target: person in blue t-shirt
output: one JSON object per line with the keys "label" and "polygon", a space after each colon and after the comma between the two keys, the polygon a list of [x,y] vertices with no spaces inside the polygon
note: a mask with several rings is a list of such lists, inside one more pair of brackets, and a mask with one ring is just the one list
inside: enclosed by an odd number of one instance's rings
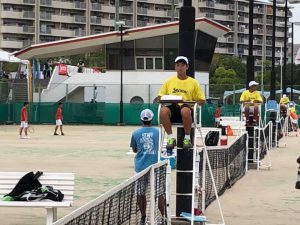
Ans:
{"label": "person in blue t-shirt", "polygon": [[[150,109],[146,109],[141,112],[140,116],[143,126],[133,132],[131,139],[130,146],[135,154],[136,153],[134,161],[134,168],[136,173],[140,172],[152,165],[158,162],[159,137],[159,133],[158,129],[151,126],[152,121],[154,116],[154,114]],[[146,211],[147,203],[145,193],[145,191],[148,185],[148,181],[145,180],[144,182],[139,182],[136,186],[137,202],[139,206],[142,215],[140,224],[146,224]],[[159,209],[163,217],[165,214],[165,198],[163,194],[159,196]]]}

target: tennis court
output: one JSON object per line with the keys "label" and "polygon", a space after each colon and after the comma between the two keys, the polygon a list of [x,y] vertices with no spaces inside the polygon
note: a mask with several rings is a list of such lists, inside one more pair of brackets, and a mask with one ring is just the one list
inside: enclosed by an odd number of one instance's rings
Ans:
{"label": "tennis court", "polygon": [[[0,151],[1,155],[0,162],[1,171],[27,171],[74,172],[76,177],[74,207],[67,209],[58,209],[59,218],[98,196],[133,175],[133,155],[126,155],[128,148],[131,132],[138,127],[128,126],[123,127],[111,126],[72,126],[68,125],[64,127],[65,136],[53,136],[54,126],[46,125],[34,125],[35,131],[30,140],[18,138],[18,126],[0,126]],[[235,225],[241,224],[246,225],[254,224],[275,225],[289,224],[294,225],[299,224],[300,204],[299,190],[294,189],[296,180],[297,166],[295,160],[300,153],[299,148],[299,140],[295,137],[285,137],[280,145],[289,147],[278,148],[271,152],[273,165],[272,169],[259,171],[251,170],[238,182],[221,197],[221,202],[226,224]],[[45,209],[13,208],[0,208],[1,224],[10,225],[36,225],[45,223]],[[219,216],[215,202],[207,209],[207,216],[217,222]]]}
{"label": "tennis court", "polygon": [[[35,132],[30,135],[32,139],[19,139],[18,130],[20,126],[14,125],[8,125],[6,126],[0,126],[0,171],[38,171],[59,172],[74,172],[76,180],[74,198],[74,207],[67,209],[58,209],[58,216],[59,218],[78,207],[89,201],[125,180],[133,175],[133,157],[125,154],[129,148],[129,144],[131,133],[137,127],[125,126],[127,127],[99,126],[64,126],[65,136],[53,136],[54,126],[50,125],[33,125]],[[9,208],[1,207],[0,212],[1,224],[10,225],[29,225],[45,224],[45,209],[35,208],[33,210],[29,208]]]}

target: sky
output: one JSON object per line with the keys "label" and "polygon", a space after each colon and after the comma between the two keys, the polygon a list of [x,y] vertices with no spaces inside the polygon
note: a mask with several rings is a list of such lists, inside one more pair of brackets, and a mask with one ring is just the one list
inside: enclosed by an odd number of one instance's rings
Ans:
{"label": "sky", "polygon": [[[289,20],[292,22],[300,22],[300,4],[295,4],[294,7],[294,9],[291,9],[292,13],[293,13],[293,17]],[[295,25],[294,28],[294,44],[300,44],[300,25]]]}

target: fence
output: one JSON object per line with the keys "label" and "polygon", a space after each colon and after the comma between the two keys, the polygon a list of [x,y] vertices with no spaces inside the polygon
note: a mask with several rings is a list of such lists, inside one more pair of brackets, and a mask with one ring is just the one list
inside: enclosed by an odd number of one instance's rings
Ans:
{"label": "fence", "polygon": [[[166,214],[166,162],[160,162],[143,171],[102,195],[57,221],[52,225],[87,225],[96,224],[101,225],[112,224],[129,225],[140,224],[142,215],[139,206],[141,204],[146,204],[146,214],[149,219],[150,224],[158,224]],[[159,209],[163,204],[164,211],[161,213]]]}

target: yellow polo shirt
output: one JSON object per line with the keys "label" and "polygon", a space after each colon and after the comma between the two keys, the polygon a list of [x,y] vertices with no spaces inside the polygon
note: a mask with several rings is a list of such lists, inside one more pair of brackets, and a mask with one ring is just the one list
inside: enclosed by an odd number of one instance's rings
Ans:
{"label": "yellow polo shirt", "polygon": [[205,95],[200,85],[196,79],[189,77],[187,79],[183,80],[180,79],[176,76],[172,76],[174,77],[169,78],[163,85],[160,90],[158,96],[169,95],[173,95],[182,96],[183,101],[190,101],[205,100]]}
{"label": "yellow polo shirt", "polygon": [[280,104],[288,104],[290,102],[288,97],[283,98],[283,96],[280,100]]}
{"label": "yellow polo shirt", "polygon": [[254,100],[256,100],[262,101],[262,98],[259,92],[258,91],[250,92],[249,90],[245,90],[242,94],[240,98],[240,100],[241,102],[246,101],[251,101],[253,104]]}

